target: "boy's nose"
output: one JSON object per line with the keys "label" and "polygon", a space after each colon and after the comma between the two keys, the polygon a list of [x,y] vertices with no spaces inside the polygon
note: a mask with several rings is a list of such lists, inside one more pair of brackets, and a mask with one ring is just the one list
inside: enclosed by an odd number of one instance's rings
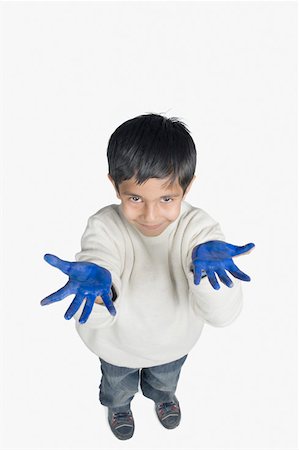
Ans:
{"label": "boy's nose", "polygon": [[149,207],[145,207],[143,216],[144,224],[147,225],[157,225],[158,216],[158,212],[154,206],[147,206]]}

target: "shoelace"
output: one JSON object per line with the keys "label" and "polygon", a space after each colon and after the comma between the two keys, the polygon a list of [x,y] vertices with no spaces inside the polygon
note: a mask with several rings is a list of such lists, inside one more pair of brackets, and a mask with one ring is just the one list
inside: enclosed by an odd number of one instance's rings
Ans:
{"label": "shoelace", "polygon": [[176,411],[178,410],[178,406],[172,401],[168,402],[165,402],[159,405],[158,408],[160,413],[165,414],[170,407],[171,412],[172,411]]}
{"label": "shoelace", "polygon": [[130,419],[128,420],[132,421],[132,418],[131,413],[125,412],[118,412],[113,414],[113,422],[119,421],[121,420]]}

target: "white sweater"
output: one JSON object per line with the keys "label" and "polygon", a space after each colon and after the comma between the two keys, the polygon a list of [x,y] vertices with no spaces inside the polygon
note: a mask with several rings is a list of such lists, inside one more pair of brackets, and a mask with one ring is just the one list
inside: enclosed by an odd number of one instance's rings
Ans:
{"label": "white sweater", "polygon": [[112,283],[117,295],[114,305],[117,312],[115,316],[110,315],[105,305],[95,304],[87,321],[83,324],[78,323],[85,301],[74,316],[77,331],[85,344],[95,354],[111,364],[133,368],[144,368],[171,362],[187,354],[195,344],[200,336],[204,323],[219,327],[228,325],[238,316],[242,308],[242,293],[240,281],[231,276],[234,286],[229,288],[220,282],[220,290],[214,290],[206,277],[202,279],[199,285],[195,285],[191,268],[191,254],[194,246],[211,240],[225,240],[219,225],[203,210],[182,201],[180,215],[158,236],[145,236],[136,228],[127,221],[122,212],[121,205],[114,204],[104,207],[90,217],[81,241],[82,251],[76,254],[76,261],[90,261],[109,270],[112,277]]}

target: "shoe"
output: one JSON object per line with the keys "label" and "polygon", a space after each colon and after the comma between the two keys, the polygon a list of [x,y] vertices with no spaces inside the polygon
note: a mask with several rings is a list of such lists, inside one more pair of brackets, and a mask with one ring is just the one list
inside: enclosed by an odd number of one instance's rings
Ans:
{"label": "shoe", "polygon": [[111,429],[113,433],[118,439],[123,440],[130,439],[133,435],[135,427],[132,412],[130,409],[125,412],[114,412],[112,409],[108,407],[108,421]]}
{"label": "shoe", "polygon": [[178,426],[180,422],[181,418],[181,413],[178,400],[174,395],[174,401],[166,402],[161,402],[155,403],[155,408],[158,418],[160,422],[164,427],[168,429],[172,429]]}

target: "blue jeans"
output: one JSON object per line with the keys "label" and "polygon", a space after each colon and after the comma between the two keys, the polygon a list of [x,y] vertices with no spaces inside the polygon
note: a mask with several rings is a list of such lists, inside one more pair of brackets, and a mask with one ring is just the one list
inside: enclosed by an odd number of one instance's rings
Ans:
{"label": "blue jeans", "polygon": [[140,372],[140,385],[143,395],[151,399],[155,402],[167,402],[173,400],[182,366],[188,355],[186,355],[181,358],[172,362],[147,368],[131,368],[116,366],[109,363],[100,358],[102,376],[100,386],[99,400],[101,404],[110,408],[117,412],[129,410],[131,402],[134,396],[138,392],[139,376]]}

